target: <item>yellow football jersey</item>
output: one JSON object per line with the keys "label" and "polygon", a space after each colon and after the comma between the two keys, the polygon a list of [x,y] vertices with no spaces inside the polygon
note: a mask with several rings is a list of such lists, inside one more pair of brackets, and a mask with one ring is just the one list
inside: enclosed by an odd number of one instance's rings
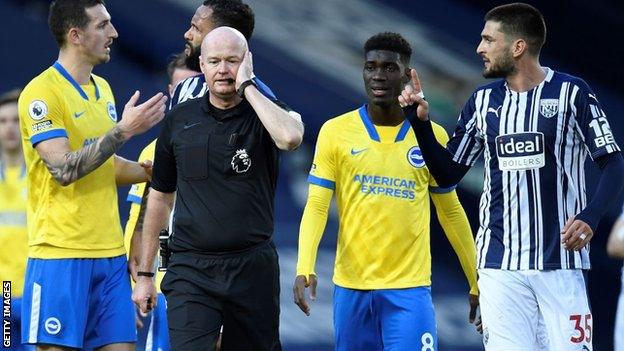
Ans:
{"label": "yellow football jersey", "polygon": [[14,297],[19,297],[22,295],[27,257],[28,250],[27,239],[27,232],[26,209],[27,205],[26,178],[26,171],[25,167],[5,167],[0,161],[0,281],[12,281],[12,293]]}
{"label": "yellow football jersey", "polygon": [[107,81],[92,74],[90,85],[80,86],[57,61],[55,64],[33,79],[24,89],[19,100],[19,113],[24,152],[27,167],[29,255],[34,258],[87,258],[112,257],[124,254],[123,240],[117,204],[117,191],[115,179],[114,161],[112,157],[93,172],[65,187],[55,181],[34,147],[40,142],[59,137],[68,138],[71,150],[77,150],[97,140],[115,126],[117,119],[113,94]]}
{"label": "yellow football jersey", "polygon": [[[127,199],[131,204],[129,217],[125,227],[124,238],[126,250],[129,251],[131,243],[132,236],[137,225],[141,206],[146,187],[146,183],[133,184],[129,192]],[[142,150],[138,160],[139,162],[147,160],[154,160],[156,140],[154,140]],[[163,272],[158,271],[156,274],[156,287],[159,293],[161,292],[160,287],[161,282],[164,276]]]}
{"label": "yellow football jersey", "polygon": [[[444,193],[454,190],[439,188],[427,169],[413,131],[407,121],[396,127],[375,126],[368,115],[366,105],[359,109],[329,120],[323,126],[319,134],[313,163],[309,178],[310,183],[334,190],[340,218],[336,259],[333,282],[339,286],[356,289],[376,289],[427,286],[431,284],[430,227],[430,192]],[[434,124],[434,131],[439,142],[445,145],[449,138],[442,127]]]}

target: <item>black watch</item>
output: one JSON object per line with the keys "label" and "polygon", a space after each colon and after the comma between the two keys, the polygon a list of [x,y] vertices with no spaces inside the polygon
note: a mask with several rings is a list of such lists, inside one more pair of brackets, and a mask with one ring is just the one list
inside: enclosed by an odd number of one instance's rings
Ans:
{"label": "black watch", "polygon": [[249,79],[241,84],[237,91],[238,95],[241,97],[245,96],[244,95],[244,91],[248,86],[252,85],[257,88],[257,84],[255,83],[253,79]]}

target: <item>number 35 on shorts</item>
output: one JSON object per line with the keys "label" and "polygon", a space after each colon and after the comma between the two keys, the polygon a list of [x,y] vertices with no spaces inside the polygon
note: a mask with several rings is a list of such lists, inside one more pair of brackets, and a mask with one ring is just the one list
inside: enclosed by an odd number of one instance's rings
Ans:
{"label": "number 35 on shorts", "polygon": [[573,324],[574,329],[575,333],[571,336],[570,341],[576,344],[587,342],[587,343],[591,342],[592,336],[592,314],[587,314],[585,315],[570,315],[569,319]]}

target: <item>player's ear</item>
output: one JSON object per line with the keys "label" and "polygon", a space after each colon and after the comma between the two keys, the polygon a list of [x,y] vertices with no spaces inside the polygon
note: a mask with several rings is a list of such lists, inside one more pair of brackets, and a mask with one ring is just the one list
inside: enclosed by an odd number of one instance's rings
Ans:
{"label": "player's ear", "polygon": [[202,73],[206,73],[204,71],[204,62],[203,57],[201,54],[199,57],[200,69]]}
{"label": "player's ear", "polygon": [[66,37],[66,41],[67,43],[76,44],[74,45],[80,44],[81,36],[82,36],[82,32],[79,28],[73,27],[72,26],[67,33]]}
{"label": "player's ear", "polygon": [[528,50],[527,42],[523,39],[516,39],[512,44],[511,48],[513,57],[515,58],[519,57],[523,54]]}

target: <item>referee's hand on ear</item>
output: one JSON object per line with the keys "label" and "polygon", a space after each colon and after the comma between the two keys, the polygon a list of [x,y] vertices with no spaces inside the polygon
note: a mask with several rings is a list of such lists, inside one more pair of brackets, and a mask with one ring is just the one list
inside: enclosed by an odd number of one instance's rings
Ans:
{"label": "referee's hand on ear", "polygon": [[310,274],[309,278],[304,275],[300,275],[296,277],[293,288],[294,299],[294,303],[298,305],[301,310],[308,316],[310,315],[310,307],[307,302],[305,298],[305,292],[306,288],[310,288],[310,300],[316,300],[316,296],[317,278],[315,274]]}
{"label": "referee's hand on ear", "polygon": [[153,278],[151,277],[139,276],[136,283],[132,296],[132,300],[142,313],[147,313],[156,307],[157,301],[157,293]]}

